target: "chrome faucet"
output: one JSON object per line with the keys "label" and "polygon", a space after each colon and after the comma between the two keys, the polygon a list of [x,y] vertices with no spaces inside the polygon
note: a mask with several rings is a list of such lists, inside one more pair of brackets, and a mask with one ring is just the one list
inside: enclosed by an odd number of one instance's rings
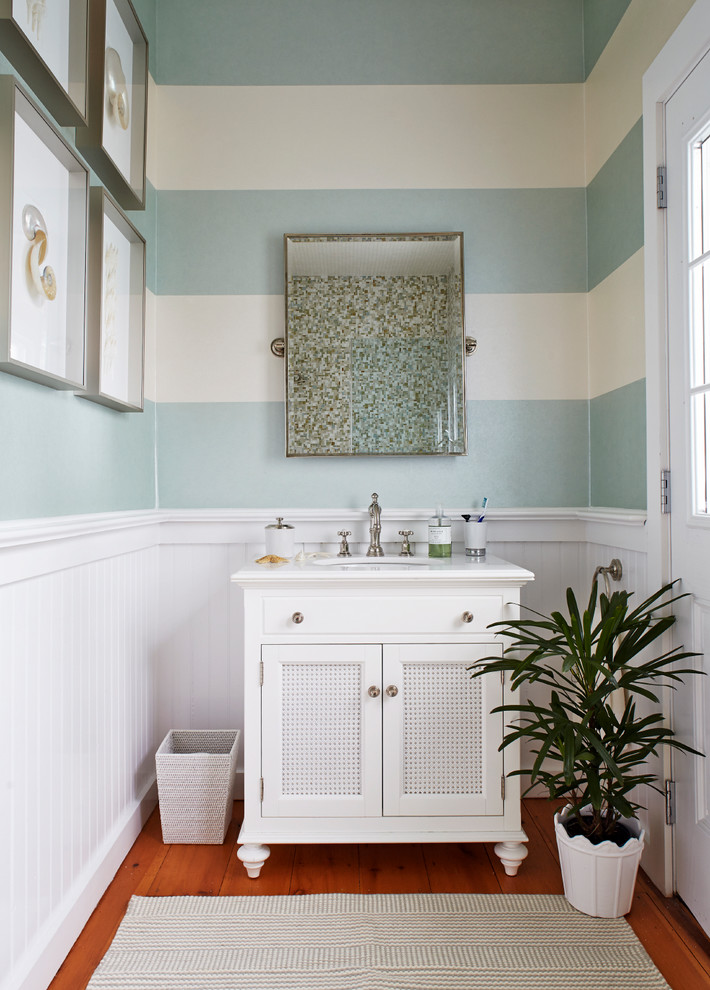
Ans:
{"label": "chrome faucet", "polygon": [[372,502],[368,509],[370,518],[370,544],[366,554],[367,557],[380,557],[384,556],[384,552],[380,544],[381,524],[381,508],[378,502],[378,493],[372,493]]}

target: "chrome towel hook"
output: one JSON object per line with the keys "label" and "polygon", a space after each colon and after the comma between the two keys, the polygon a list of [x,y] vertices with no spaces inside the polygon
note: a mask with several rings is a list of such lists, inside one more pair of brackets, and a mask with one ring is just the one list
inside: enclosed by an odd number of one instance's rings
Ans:
{"label": "chrome towel hook", "polygon": [[596,582],[600,574],[604,576],[605,588],[607,598],[611,598],[611,590],[610,579],[617,581],[621,580],[623,573],[622,562],[617,558],[613,558],[610,564],[606,567],[602,566],[598,566],[594,573],[592,583]]}

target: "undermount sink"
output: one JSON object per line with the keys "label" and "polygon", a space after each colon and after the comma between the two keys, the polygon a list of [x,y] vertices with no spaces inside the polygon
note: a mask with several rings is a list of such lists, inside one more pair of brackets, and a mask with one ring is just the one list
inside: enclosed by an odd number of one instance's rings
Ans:
{"label": "undermount sink", "polygon": [[418,557],[405,557],[397,556],[370,557],[360,556],[325,558],[317,558],[312,562],[317,565],[327,566],[337,565],[347,567],[353,566],[360,567],[378,567],[382,565],[390,567],[407,567],[411,565],[430,565],[430,558]]}

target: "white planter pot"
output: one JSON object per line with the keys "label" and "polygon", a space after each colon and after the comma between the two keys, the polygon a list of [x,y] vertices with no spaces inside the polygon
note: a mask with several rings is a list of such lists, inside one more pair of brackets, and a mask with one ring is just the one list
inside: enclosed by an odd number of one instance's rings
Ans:
{"label": "white planter pot", "polygon": [[645,833],[637,820],[621,818],[620,822],[630,830],[632,837],[621,847],[608,840],[594,846],[585,836],[569,837],[563,824],[567,817],[568,812],[566,807],[561,813],[555,814],[554,821],[565,895],[572,906],[586,914],[598,917],[620,917],[628,913],[631,908],[637,872],[643,849]]}

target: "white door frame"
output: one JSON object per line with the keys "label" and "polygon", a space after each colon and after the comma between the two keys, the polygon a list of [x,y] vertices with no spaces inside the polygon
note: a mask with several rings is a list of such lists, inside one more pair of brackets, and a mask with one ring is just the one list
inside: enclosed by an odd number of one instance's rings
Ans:
{"label": "white door frame", "polygon": [[[697,0],[644,75],[643,80],[644,256],[646,368],[647,460],[647,497],[648,583],[650,588],[658,587],[670,579],[670,518],[660,513],[660,472],[670,464],[668,420],[668,344],[666,270],[667,265],[665,212],[657,208],[657,166],[665,163],[664,105],[710,49],[710,0]],[[668,897],[674,890],[672,836],[671,829],[666,827],[664,835],[664,894]],[[664,755],[664,777],[670,777],[670,754],[666,748]],[[671,715],[670,691],[666,693],[665,708],[667,716]],[[668,197],[673,195],[672,178]]]}

